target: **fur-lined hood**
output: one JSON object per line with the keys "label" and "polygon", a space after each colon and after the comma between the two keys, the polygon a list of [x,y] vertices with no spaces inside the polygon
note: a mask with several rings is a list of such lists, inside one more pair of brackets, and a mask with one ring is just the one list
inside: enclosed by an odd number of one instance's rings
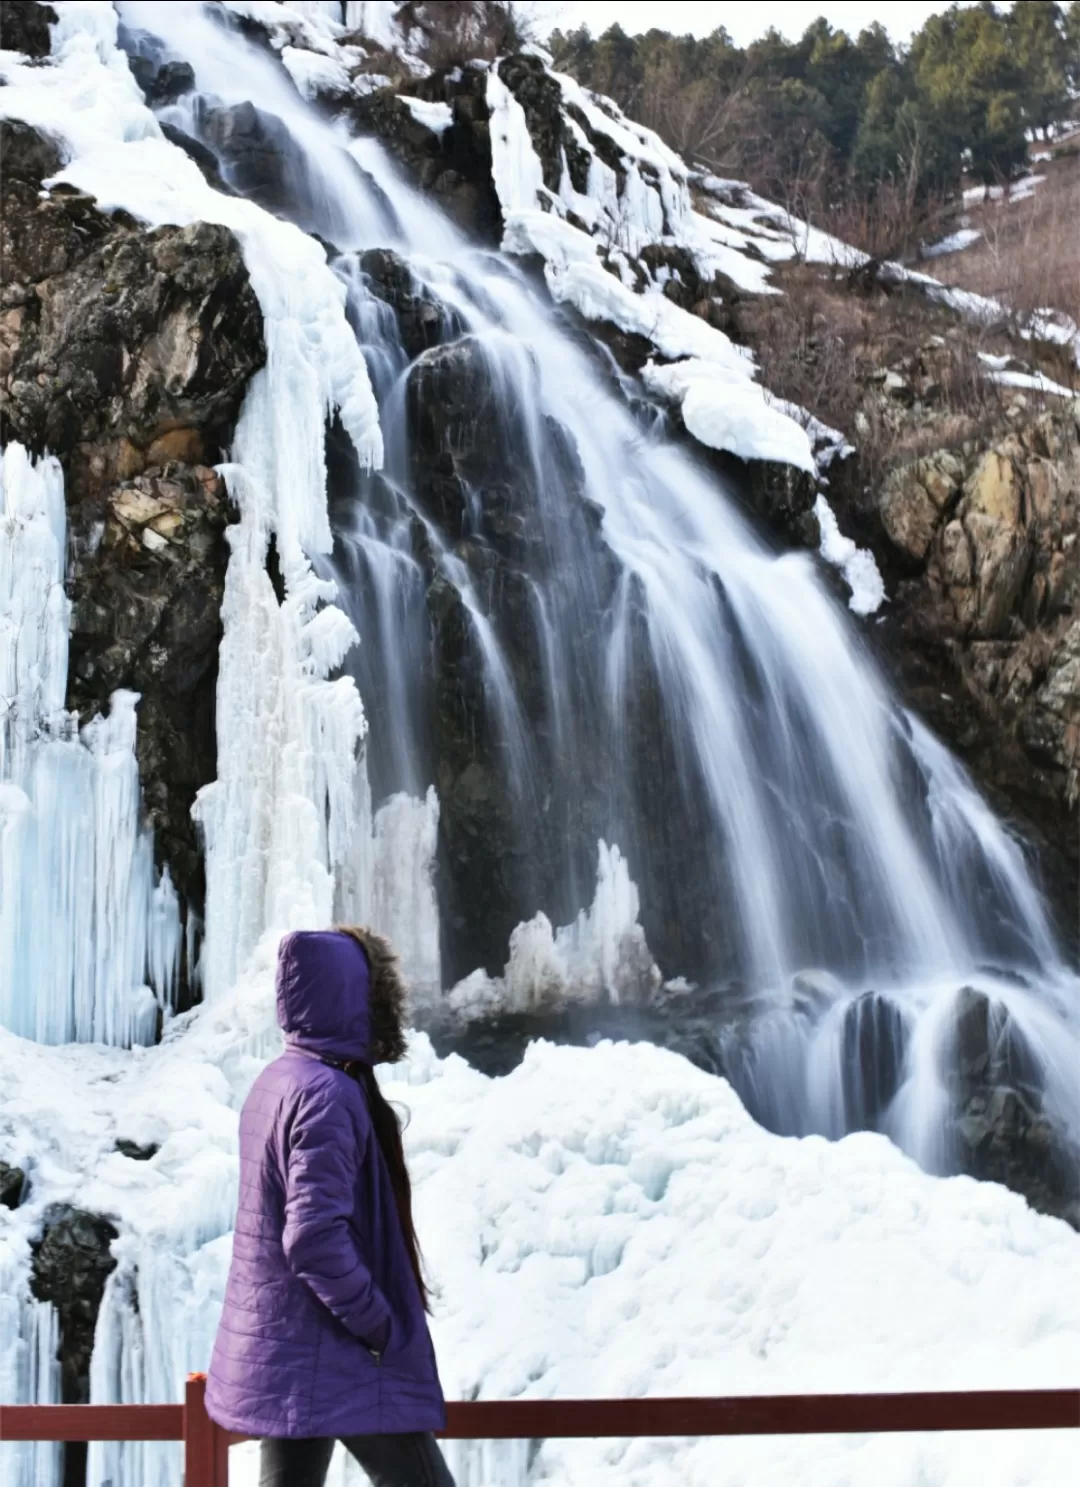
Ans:
{"label": "fur-lined hood", "polygon": [[343,927],[330,931],[299,931],[284,937],[279,948],[277,979],[277,1011],[288,1045],[325,1059],[371,1063],[399,1061],[405,1054],[405,992],[397,956],[387,939],[361,927]]}

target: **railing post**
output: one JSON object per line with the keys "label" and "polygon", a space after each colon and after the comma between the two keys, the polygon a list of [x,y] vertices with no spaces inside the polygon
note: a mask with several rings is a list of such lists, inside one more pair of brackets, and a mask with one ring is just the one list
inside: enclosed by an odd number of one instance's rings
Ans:
{"label": "railing post", "polygon": [[191,1374],[186,1381],[184,1412],[184,1487],[228,1487],[228,1437],[208,1415],[205,1404],[206,1374]]}

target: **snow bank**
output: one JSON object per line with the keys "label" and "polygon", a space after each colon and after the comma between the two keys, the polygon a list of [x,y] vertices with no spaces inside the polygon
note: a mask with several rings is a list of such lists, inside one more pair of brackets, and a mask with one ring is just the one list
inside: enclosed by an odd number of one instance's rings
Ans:
{"label": "snow bank", "polygon": [[817,468],[807,432],[800,424],[769,401],[764,389],[755,382],[723,378],[715,363],[693,358],[662,367],[650,362],[641,375],[647,388],[679,406],[687,429],[700,442],[712,448],[734,452],[741,457],[788,463],[816,475]]}
{"label": "snow bank", "polygon": [[[590,1050],[534,1045],[514,1074],[489,1080],[454,1057],[439,1061],[421,1034],[383,1089],[410,1112],[406,1136],[420,1230],[435,1294],[434,1336],[448,1398],[493,1398],[936,1388],[1071,1387],[1080,1383],[1080,1243],[1063,1223],[1033,1214],[1015,1194],[965,1178],[931,1179],[881,1137],[861,1134],[836,1143],[778,1138],[753,1125],[727,1084],[650,1045],[603,1044]],[[127,1057],[103,1048],[43,1048],[0,1033],[5,1090],[0,1136],[39,1187],[121,1220],[117,1268],[108,1284],[95,1355],[95,1397],[178,1398],[184,1371],[205,1364],[222,1297],[235,1192],[237,1109],[259,1066],[275,1050],[267,965],[223,1001],[187,1017],[185,1034]],[[544,1443],[529,1466],[523,1447],[456,1446],[458,1479],[473,1486],[668,1487],[673,1483],[754,1487],[790,1479],[810,1487],[881,1480],[899,1487],[1066,1487],[1075,1464],[1075,1437],[1040,1433],[1025,1436],[853,1438],[800,1441]],[[173,1446],[141,1446],[120,1476],[113,1446],[94,1447],[91,1487],[160,1487],[177,1455]],[[42,1217],[32,1189],[28,1206],[0,1213],[0,1263]],[[117,1136],[162,1145],[150,1162],[133,1162],[111,1149]]]}
{"label": "snow bank", "polygon": [[947,255],[967,249],[983,239],[983,234],[980,230],[969,228],[961,228],[936,242],[921,249],[922,258],[933,258]]}

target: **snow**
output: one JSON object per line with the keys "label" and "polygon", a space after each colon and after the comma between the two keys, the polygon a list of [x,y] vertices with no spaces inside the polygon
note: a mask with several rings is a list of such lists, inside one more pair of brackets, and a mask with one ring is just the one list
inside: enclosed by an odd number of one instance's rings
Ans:
{"label": "snow", "polygon": [[338,58],[324,56],[307,49],[287,45],[280,52],[281,59],[302,97],[312,101],[317,100],[320,94],[348,93],[351,87],[348,71]]}
{"label": "snow", "polygon": [[774,461],[789,464],[816,476],[817,467],[807,433],[797,421],[772,404],[761,386],[748,380],[723,378],[714,363],[690,358],[664,367],[648,362],[641,375],[647,389],[678,405],[688,431],[704,445],[737,454],[740,458]]}
{"label": "snow", "polygon": [[1038,186],[1046,180],[1045,175],[1031,174],[1004,187],[1000,185],[988,186],[979,185],[964,189],[963,200],[965,206],[976,205],[987,201],[1016,203],[1032,198]]}
{"label": "snow", "polygon": [[1080,393],[1075,389],[1064,386],[1040,372],[1023,372],[1012,370],[991,370],[986,374],[990,380],[1000,385],[1020,389],[1032,390],[1048,395],[1074,399],[1080,397]]}
{"label": "snow", "polygon": [[[434,1338],[448,1398],[531,1398],[948,1388],[1073,1387],[1080,1383],[1080,1244],[1064,1223],[1033,1214],[1015,1194],[964,1178],[931,1179],[881,1137],[861,1134],[835,1143],[774,1137],[752,1123],[726,1083],[653,1046],[606,1043],[589,1050],[535,1044],[510,1076],[490,1080],[454,1057],[438,1060],[424,1035],[413,1035],[408,1062],[390,1071],[383,1090],[410,1113],[406,1133],[419,1229],[435,1296]],[[123,1222],[99,1327],[94,1380],[119,1367],[121,1331],[146,1328],[155,1345],[123,1350],[138,1366],[112,1383],[121,1399],[176,1399],[185,1370],[205,1364],[223,1291],[236,1175],[238,1105],[278,1038],[267,1025],[270,968],[263,965],[224,1000],[185,1018],[186,1032],[132,1056],[94,1047],[44,1048],[0,1033],[0,1063],[8,1073],[0,1137],[44,1188]],[[529,1467],[523,1446],[454,1445],[452,1465],[472,1487],[671,1486],[884,1481],[900,1487],[1053,1487],[1073,1481],[1075,1435],[1039,1432],[1020,1437],[849,1437],[842,1439],[543,1443]],[[90,1487],[161,1487],[177,1448],[148,1445],[129,1452],[120,1475],[114,1446],[93,1447]],[[0,1211],[0,1256],[22,1253],[41,1209],[33,1189],[26,1207]],[[163,1143],[150,1162],[133,1162],[111,1149],[117,1137]],[[237,1460],[234,1481],[245,1483],[252,1452]],[[140,1311],[125,1304],[136,1287]]]}
{"label": "snow", "polygon": [[921,249],[921,257],[925,259],[943,256],[964,250],[982,240],[983,234],[980,230],[971,228],[961,228],[936,242]]}
{"label": "snow", "polygon": [[886,599],[884,584],[872,552],[858,548],[854,542],[841,533],[834,512],[824,496],[819,495],[816,500],[814,510],[818,519],[821,537],[819,550],[823,559],[842,573],[850,589],[849,607],[856,615],[865,616],[877,612]]}
{"label": "snow", "polygon": [[442,102],[431,102],[406,95],[399,95],[402,103],[407,107],[415,120],[433,133],[440,136],[453,126],[453,115],[449,105]]}
{"label": "snow", "polygon": [[[546,282],[555,301],[572,305],[586,320],[609,321],[625,332],[645,337],[672,366],[648,366],[643,376],[648,388],[680,406],[687,429],[704,443],[746,459],[778,460],[817,472],[805,430],[782,410],[770,404],[755,379],[753,358],[705,320],[677,306],[655,285],[640,291],[605,269],[597,255],[598,239],[563,219],[567,204],[581,216],[582,197],[570,189],[566,172],[559,199],[544,185],[541,163],[532,144],[523,109],[493,68],[488,80],[487,97],[492,116],[493,177],[504,217],[503,251],[524,255],[536,253],[544,260]],[[565,98],[583,109],[592,127],[604,129],[633,160],[645,162],[660,174],[661,222],[672,219],[692,230],[695,219],[702,224],[698,248],[709,272],[720,271],[746,288],[763,288],[765,266],[743,258],[711,234],[713,225],[690,211],[685,166],[673,169],[668,151],[649,132],[608,117],[575,83],[559,77]],[[595,222],[605,213],[609,225],[626,206],[626,194],[615,196],[615,174],[595,158],[589,181],[604,195],[592,214]],[[631,242],[630,252],[638,253],[644,241],[658,241],[658,230],[645,205],[636,215],[622,216],[619,243]],[[589,143],[579,128],[580,142]]]}

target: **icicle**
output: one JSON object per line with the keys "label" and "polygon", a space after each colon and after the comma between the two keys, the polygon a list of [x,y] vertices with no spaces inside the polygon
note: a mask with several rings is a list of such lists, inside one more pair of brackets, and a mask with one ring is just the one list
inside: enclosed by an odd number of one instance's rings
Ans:
{"label": "icicle", "polygon": [[108,716],[94,719],[78,737],[77,716],[64,711],[70,607],[63,588],[66,517],[61,469],[53,458],[33,463],[21,446],[12,443],[3,453],[3,495],[0,510],[0,693],[5,711],[0,730],[0,1024],[40,1042],[95,1041],[124,1045],[154,1041],[159,1003],[144,982],[148,976],[166,1006],[175,996],[180,910],[170,880],[155,883],[152,838],[140,825],[140,789],[135,749],[137,693],[115,692]]}

